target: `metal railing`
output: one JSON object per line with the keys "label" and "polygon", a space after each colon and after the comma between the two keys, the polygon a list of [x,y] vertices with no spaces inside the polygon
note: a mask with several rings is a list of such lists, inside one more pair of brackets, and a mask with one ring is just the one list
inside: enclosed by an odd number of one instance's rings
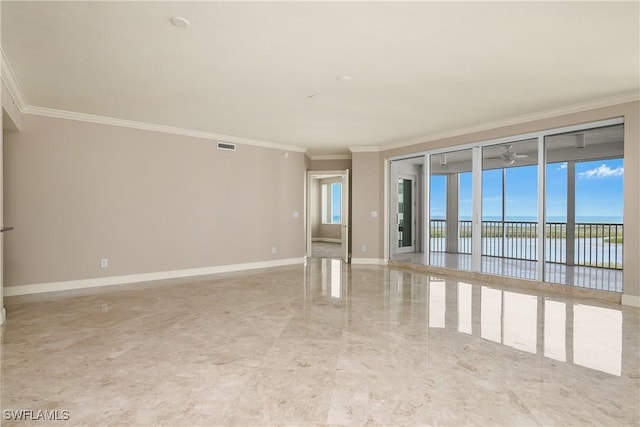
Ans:
{"label": "metal railing", "polygon": [[575,242],[574,257],[575,265],[598,267],[617,269],[622,269],[623,263],[623,224],[577,223],[575,229]]}
{"label": "metal railing", "polygon": [[[623,224],[576,223],[573,230],[567,230],[567,224],[562,222],[548,222],[545,227],[545,257],[547,262],[579,266],[587,266],[614,269],[623,269]],[[526,221],[482,221],[482,255],[494,257],[533,261],[537,260],[538,223]],[[446,252],[447,221],[441,219],[431,220],[431,234],[430,251],[435,252]],[[466,220],[458,222],[458,246],[455,253],[464,254],[471,254],[472,223]],[[570,239],[572,233],[574,238],[574,245],[567,244],[567,235]]]}
{"label": "metal railing", "polygon": [[458,251],[460,253],[467,254],[471,254],[472,246],[472,221],[459,221],[459,225]]}
{"label": "metal railing", "polygon": [[431,219],[430,238],[430,252],[445,252],[446,248],[446,220],[438,219]]}

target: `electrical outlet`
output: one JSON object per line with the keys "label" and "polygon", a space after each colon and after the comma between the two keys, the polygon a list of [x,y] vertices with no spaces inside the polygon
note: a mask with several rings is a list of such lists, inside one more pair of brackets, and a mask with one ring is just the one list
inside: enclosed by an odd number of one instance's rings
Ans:
{"label": "electrical outlet", "polygon": [[105,268],[108,267],[108,259],[104,258],[100,260],[100,264],[101,268]]}
{"label": "electrical outlet", "polygon": [[373,218],[377,218],[378,214],[377,211],[373,210],[375,211],[371,211],[371,217]]}
{"label": "electrical outlet", "polygon": [[274,246],[272,248],[272,254],[276,254],[277,252],[277,248],[278,247]]}
{"label": "electrical outlet", "polygon": [[363,253],[367,251],[367,247],[366,245],[362,245],[361,248],[361,250]]}
{"label": "electrical outlet", "polygon": [[293,214],[293,218],[299,218],[299,213],[298,211],[294,211]]}

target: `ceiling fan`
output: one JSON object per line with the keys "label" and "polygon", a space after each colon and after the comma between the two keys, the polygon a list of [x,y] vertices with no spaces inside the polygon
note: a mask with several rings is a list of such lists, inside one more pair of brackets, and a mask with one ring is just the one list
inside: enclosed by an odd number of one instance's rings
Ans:
{"label": "ceiling fan", "polygon": [[487,158],[487,160],[493,159],[497,159],[502,160],[503,165],[513,165],[517,159],[524,158],[528,158],[529,156],[525,154],[516,154],[512,149],[512,145],[507,145],[505,151],[501,155],[494,157]]}

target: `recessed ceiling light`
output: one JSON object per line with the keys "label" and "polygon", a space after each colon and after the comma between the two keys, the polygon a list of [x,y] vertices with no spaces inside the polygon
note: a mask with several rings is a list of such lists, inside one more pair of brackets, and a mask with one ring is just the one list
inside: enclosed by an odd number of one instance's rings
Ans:
{"label": "recessed ceiling light", "polygon": [[347,75],[343,75],[338,78],[338,81],[343,82],[348,82],[352,80],[353,79],[349,76]]}
{"label": "recessed ceiling light", "polygon": [[173,16],[170,20],[173,25],[180,28],[185,28],[189,26],[190,25],[190,21],[186,18],[178,16]]}

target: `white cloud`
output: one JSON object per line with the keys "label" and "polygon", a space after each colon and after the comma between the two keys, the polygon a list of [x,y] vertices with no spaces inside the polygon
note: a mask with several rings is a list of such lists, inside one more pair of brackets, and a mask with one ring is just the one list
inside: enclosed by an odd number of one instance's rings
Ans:
{"label": "white cloud", "polygon": [[562,163],[561,163],[558,169],[559,170],[563,170],[568,168],[566,167],[568,167],[566,162]]}
{"label": "white cloud", "polygon": [[601,166],[582,172],[578,174],[579,178],[594,178],[592,177],[600,178],[604,178],[614,176],[622,176],[624,173],[624,167],[619,167],[615,169],[612,169],[608,166],[606,164],[602,164]]}

